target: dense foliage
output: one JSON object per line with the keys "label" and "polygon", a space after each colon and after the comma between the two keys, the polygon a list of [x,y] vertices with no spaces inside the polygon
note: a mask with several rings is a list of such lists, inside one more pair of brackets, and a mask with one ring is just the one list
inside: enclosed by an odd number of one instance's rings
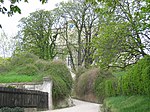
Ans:
{"label": "dense foliage", "polygon": [[101,14],[100,19],[103,22],[98,24],[101,26],[98,34],[94,39],[96,41],[92,44],[96,47],[98,53],[95,53],[95,57],[98,58],[97,62],[100,66],[105,68],[116,67],[124,68],[132,64],[137,62],[140,58],[140,57],[145,55],[149,53],[145,51],[150,51],[149,44],[150,44],[150,40],[149,36],[150,32],[149,26],[150,20],[149,21],[150,14],[148,9],[150,1],[146,0],[135,0],[131,1],[125,0],[116,0],[112,1],[108,0],[98,0],[100,1],[94,0],[86,0],[89,1],[96,2],[101,5],[101,8],[97,9],[97,12]]}
{"label": "dense foliage", "polygon": [[107,96],[111,96],[124,95],[150,95],[150,85],[149,87],[150,83],[150,56],[146,56],[142,59],[136,64],[131,68],[128,70],[127,74],[120,77],[116,79],[112,80],[107,80],[105,84],[105,87]]}
{"label": "dense foliage", "polygon": [[20,30],[17,36],[19,39],[19,43],[22,42],[22,44],[18,46],[18,52],[17,50],[13,53],[17,53],[21,51],[27,51],[36,55],[43,59],[53,59],[56,55],[57,54],[56,49],[56,41],[58,34],[58,29],[57,29],[55,24],[57,18],[55,12],[53,11],[48,11],[40,10],[32,13],[27,17],[21,18],[19,26]]}
{"label": "dense foliage", "polygon": [[72,87],[72,78],[70,72],[66,66],[64,62],[63,64],[63,62],[59,60],[57,61],[53,61],[48,63],[45,61],[38,60],[38,62],[36,62],[36,66],[37,65],[42,67],[38,67],[44,71],[44,75],[49,76],[53,81],[53,91],[52,89],[53,101],[54,105],[56,106],[59,101],[64,99],[68,97],[71,93]]}
{"label": "dense foliage", "polygon": [[109,78],[113,78],[113,76],[111,72],[103,70],[100,70],[99,74],[95,81],[94,90],[97,97],[99,101],[99,102],[103,102],[104,98],[106,97],[105,88],[105,81],[111,79]]}
{"label": "dense foliage", "polygon": [[8,71],[9,71],[9,67],[6,65],[9,65],[9,58],[4,58],[0,57],[0,73],[2,73]]}

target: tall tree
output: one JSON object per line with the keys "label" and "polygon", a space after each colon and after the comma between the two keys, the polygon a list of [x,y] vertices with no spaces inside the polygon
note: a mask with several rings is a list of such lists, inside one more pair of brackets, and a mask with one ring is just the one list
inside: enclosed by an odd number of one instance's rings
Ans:
{"label": "tall tree", "polygon": [[20,38],[22,38],[22,50],[23,50],[34,53],[35,54],[39,56],[40,58],[45,59],[53,59],[56,55],[57,54],[56,47],[56,41],[58,34],[58,30],[55,26],[56,19],[55,14],[52,10],[51,12],[49,11],[40,10],[35,12],[34,12],[30,14],[31,15],[25,18],[22,18],[20,21],[20,25],[19,25],[21,30],[20,33]]}
{"label": "tall tree", "polygon": [[146,25],[145,23],[149,23],[149,19],[148,18],[150,13],[146,12],[146,13],[141,10],[144,5],[144,2],[139,0],[134,1],[124,0],[120,0],[110,1],[100,0],[101,6],[101,10],[100,8],[98,12],[103,12],[104,20],[104,22],[99,33],[99,35],[95,40],[95,44],[98,49],[98,52],[97,57],[99,57],[99,63],[108,67],[112,66],[124,68],[126,66],[136,62],[140,57],[147,55],[147,51],[149,51],[150,49],[150,40],[149,35],[150,31],[148,27],[143,28],[143,26],[147,26]]}
{"label": "tall tree", "polygon": [[[83,66],[87,67],[93,62],[92,57],[93,53],[95,49],[91,46],[92,41],[92,37],[95,35],[98,28],[97,25],[99,21],[97,14],[94,12],[95,8],[91,4],[87,4],[84,2],[80,0],[77,0],[79,1],[65,3],[61,3],[59,6],[60,10],[63,12],[61,16],[63,17],[67,24],[68,24],[74,27],[72,31],[70,31],[68,29],[68,33],[71,32],[73,34],[76,39],[75,43],[74,44],[74,48],[76,48],[77,54],[77,66]],[[72,32],[75,32],[74,35]]]}

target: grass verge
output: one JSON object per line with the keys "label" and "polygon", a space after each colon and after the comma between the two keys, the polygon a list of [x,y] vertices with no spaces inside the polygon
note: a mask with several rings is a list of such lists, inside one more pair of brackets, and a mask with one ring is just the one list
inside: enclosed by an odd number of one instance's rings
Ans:
{"label": "grass verge", "polygon": [[150,112],[150,97],[146,96],[119,96],[117,97],[111,97],[104,100],[104,108],[108,109],[111,112]]}
{"label": "grass verge", "polygon": [[30,75],[19,75],[14,72],[10,72],[6,74],[0,74],[0,83],[6,83],[19,82],[29,82],[38,81],[42,80],[42,76],[38,75],[28,76]]}

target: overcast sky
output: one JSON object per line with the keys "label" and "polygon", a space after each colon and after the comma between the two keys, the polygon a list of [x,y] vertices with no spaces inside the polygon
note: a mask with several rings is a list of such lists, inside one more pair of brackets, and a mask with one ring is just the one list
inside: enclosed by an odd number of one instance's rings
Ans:
{"label": "overcast sky", "polygon": [[[29,14],[30,13],[40,9],[51,10],[55,8],[55,4],[60,3],[62,1],[69,1],[67,0],[48,0],[48,3],[44,4],[44,5],[40,2],[38,1],[40,0],[27,0],[30,2],[28,3],[21,2],[17,5],[21,8],[22,14],[17,14],[17,13],[12,16],[13,17],[9,17],[6,15],[4,15],[0,13],[0,23],[2,26],[5,33],[9,36],[15,36],[18,30],[17,25],[18,25],[18,21],[23,17],[27,17]],[[7,0],[5,0],[4,5],[9,7],[9,3],[8,1],[10,0],[5,1]],[[21,0],[23,1],[25,0]],[[0,30],[2,30],[1,28]]]}

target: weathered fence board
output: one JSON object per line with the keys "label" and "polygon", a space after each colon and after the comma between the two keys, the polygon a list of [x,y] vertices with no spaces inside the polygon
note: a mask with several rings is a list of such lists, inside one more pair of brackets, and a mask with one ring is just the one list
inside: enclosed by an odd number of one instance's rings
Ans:
{"label": "weathered fence board", "polygon": [[32,90],[16,89],[14,88],[0,87],[0,108],[5,107],[17,107],[32,108],[44,109],[48,109],[48,93],[39,91]]}

